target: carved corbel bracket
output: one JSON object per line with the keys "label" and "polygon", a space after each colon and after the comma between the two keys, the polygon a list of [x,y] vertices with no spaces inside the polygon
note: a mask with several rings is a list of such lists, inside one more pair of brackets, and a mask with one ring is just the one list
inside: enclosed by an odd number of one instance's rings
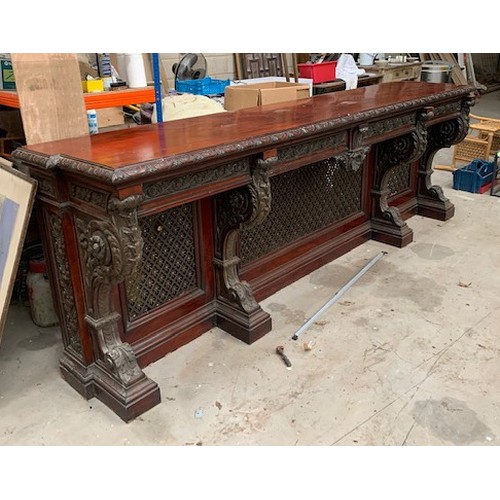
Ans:
{"label": "carved corbel bracket", "polygon": [[418,214],[440,220],[447,220],[454,215],[454,206],[445,196],[441,187],[432,184],[431,179],[433,170],[432,165],[435,154],[442,148],[447,148],[462,141],[466,137],[469,127],[469,114],[471,105],[474,103],[474,96],[469,96],[462,100],[460,112],[458,116],[452,119],[433,125],[428,128],[428,143],[426,149],[420,159],[418,167],[417,192]]}
{"label": "carved corbel bracket", "polygon": [[336,163],[340,166],[346,170],[351,171],[357,172],[362,166],[367,155],[370,149],[369,145],[357,149],[348,151],[340,155],[335,157]]}
{"label": "carved corbel bracket", "polygon": [[122,200],[113,197],[109,200],[106,207],[107,219],[89,221],[75,217],[76,230],[83,268],[86,310],[85,320],[93,337],[94,361],[89,365],[79,365],[68,352],[61,362],[61,371],[70,384],[85,397],[89,398],[95,396],[111,408],[125,421],[129,421],[160,402],[160,392],[157,384],[148,378],[139,367],[135,354],[131,346],[120,338],[119,324],[121,317],[114,307],[112,294],[115,286],[137,273],[142,256],[143,242],[138,222],[137,209],[142,200],[142,195],[134,195]]}
{"label": "carved corbel bracket", "polygon": [[390,190],[388,185],[391,172],[398,166],[416,161],[426,151],[428,139],[426,123],[433,115],[433,108],[426,108],[417,117],[414,130],[409,133],[383,142],[377,145],[374,172],[372,218],[373,239],[402,247],[413,240],[413,232],[403,220],[398,207],[390,207],[388,201]]}
{"label": "carved corbel bracket", "polygon": [[250,227],[261,224],[271,210],[271,191],[269,173],[272,166],[277,160],[276,156],[265,160],[259,158],[251,168],[252,182],[246,186],[220,195],[215,198],[216,228],[214,265],[216,273],[217,299],[217,325],[249,344],[270,330],[271,324],[269,315],[263,311],[255,299],[250,285],[239,278],[239,266],[240,262],[239,251],[240,231],[245,227]]}
{"label": "carved corbel bracket", "polygon": [[146,376],[140,368],[129,344],[121,342],[118,326],[121,317],[114,309],[112,299],[112,290],[114,286],[132,275],[136,271],[142,255],[143,244],[137,218],[137,208],[143,198],[139,195],[135,195],[123,200],[111,197],[107,207],[108,219],[86,221],[77,218],[76,223],[80,250],[83,257],[87,309],[86,320],[92,332],[99,350],[96,356],[125,387]]}
{"label": "carved corbel bracket", "polygon": [[361,168],[370,149],[370,147],[363,144],[368,131],[368,125],[360,125],[349,132],[349,150],[335,157],[336,164],[348,171],[357,171]]}

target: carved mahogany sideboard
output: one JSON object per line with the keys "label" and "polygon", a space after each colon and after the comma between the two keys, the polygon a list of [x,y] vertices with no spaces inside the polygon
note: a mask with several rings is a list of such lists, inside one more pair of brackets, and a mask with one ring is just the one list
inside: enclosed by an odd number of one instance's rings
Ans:
{"label": "carved mahogany sideboard", "polygon": [[60,366],[63,377],[86,398],[97,397],[127,422],[160,402],[159,388],[141,369],[216,325],[245,342],[250,344],[271,330],[271,317],[257,302],[370,238],[401,247],[412,241],[412,231],[405,221],[413,213],[445,221],[453,216],[454,208],[438,186],[431,185],[431,162],[436,151],[461,141],[467,132],[469,108],[473,101],[474,87],[417,82],[383,84],[291,102],[169,122],[20,148],[14,152],[14,162],[38,180],[37,209],[54,295],[59,311],[64,347]]}

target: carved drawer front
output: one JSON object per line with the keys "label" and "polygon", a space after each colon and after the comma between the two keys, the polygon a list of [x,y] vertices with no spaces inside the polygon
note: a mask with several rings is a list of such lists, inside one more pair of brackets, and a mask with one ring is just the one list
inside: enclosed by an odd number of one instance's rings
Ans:
{"label": "carved drawer front", "polygon": [[126,283],[129,316],[132,320],[161,306],[185,293],[198,287],[198,276],[195,251],[194,218],[193,205],[189,203],[163,212],[145,217],[139,219],[139,225],[144,243],[143,258],[136,274],[130,277]]}
{"label": "carved drawer front", "polygon": [[362,210],[362,179],[363,167],[356,171],[345,168],[332,157],[306,166],[300,169],[285,173],[271,178],[271,192],[272,200],[270,213],[262,224],[242,231],[241,238],[241,256],[244,263],[252,261],[314,232],[322,229]]}

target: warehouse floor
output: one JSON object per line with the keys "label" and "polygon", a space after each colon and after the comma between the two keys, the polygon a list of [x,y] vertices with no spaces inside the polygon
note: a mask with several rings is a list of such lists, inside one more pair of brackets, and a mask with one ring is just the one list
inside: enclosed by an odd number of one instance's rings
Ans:
{"label": "warehouse floor", "polygon": [[[0,350],[0,445],[431,445],[500,445],[500,342],[498,338],[500,282],[500,217],[500,198],[452,190],[452,173],[437,170],[432,177],[456,206],[456,215],[448,223],[416,216],[407,221],[414,232],[414,242],[401,249],[370,241],[263,301],[262,307],[273,316],[273,331],[249,347],[216,328],[146,368],[145,373],[159,384],[163,402],[127,425],[97,399],[85,401],[59,375],[58,362],[62,349],[58,328],[39,329],[31,322],[27,306],[11,306]],[[389,252],[297,341],[291,340],[293,333],[369,260],[383,250]],[[484,95],[471,112],[500,117],[500,92]],[[283,345],[292,365],[290,370],[274,352],[277,345]],[[434,163],[451,163],[451,149],[440,152]]]}

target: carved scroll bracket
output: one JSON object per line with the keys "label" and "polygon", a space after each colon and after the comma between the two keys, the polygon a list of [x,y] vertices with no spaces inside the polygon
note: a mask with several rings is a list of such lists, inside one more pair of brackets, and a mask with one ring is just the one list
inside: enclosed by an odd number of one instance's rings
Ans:
{"label": "carved scroll bracket", "polygon": [[131,346],[121,341],[118,328],[120,316],[114,309],[112,301],[112,287],[135,273],[142,255],[143,244],[137,218],[137,208],[142,199],[142,195],[135,195],[122,200],[111,198],[107,205],[108,220],[94,220],[87,222],[81,219],[76,220],[79,244],[83,256],[87,302],[87,310],[86,321],[93,333],[100,351],[98,356],[125,387],[146,376],[139,367]]}
{"label": "carved scroll bracket", "polygon": [[214,263],[216,272],[218,315],[218,324],[237,337],[249,343],[270,330],[270,318],[259,306],[248,283],[239,278],[239,266],[240,262],[239,251],[240,232],[242,228],[255,226],[263,222],[271,208],[271,190],[269,174],[271,168],[277,161],[277,157],[272,157],[265,160],[258,158],[251,169],[252,180],[249,185],[220,195],[215,199],[216,209],[216,243]]}
{"label": "carved scroll bracket", "polygon": [[433,108],[425,108],[417,117],[414,132],[393,138],[378,145],[376,153],[373,189],[372,224],[374,231],[374,238],[399,246],[403,246],[412,240],[412,231],[403,220],[397,207],[390,207],[388,201],[390,193],[389,180],[391,172],[398,166],[416,161],[426,151],[428,139],[426,123],[433,115]]}
{"label": "carved scroll bracket", "polygon": [[453,216],[454,212],[454,206],[445,196],[441,187],[433,184],[431,180],[433,170],[432,165],[435,154],[442,148],[447,148],[462,141],[467,134],[469,127],[469,114],[471,105],[473,105],[475,100],[474,96],[469,96],[461,101],[460,113],[458,117],[433,125],[428,128],[428,143],[426,149],[420,159],[418,167],[417,193],[418,209],[418,214],[441,220],[446,220]]}

